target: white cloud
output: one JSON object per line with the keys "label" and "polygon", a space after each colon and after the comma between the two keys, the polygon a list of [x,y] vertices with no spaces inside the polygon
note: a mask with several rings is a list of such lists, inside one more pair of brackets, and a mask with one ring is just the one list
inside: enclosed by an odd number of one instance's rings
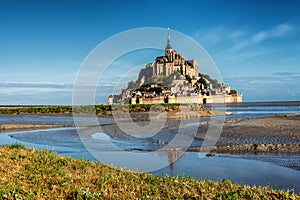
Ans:
{"label": "white cloud", "polygon": [[262,41],[266,39],[267,37],[267,35],[265,31],[260,31],[260,32],[254,35],[252,39],[253,42],[257,43]]}
{"label": "white cloud", "polygon": [[228,38],[232,40],[236,40],[241,38],[242,37],[246,35],[246,32],[243,30],[235,30],[233,31],[232,31],[228,33]]}
{"label": "white cloud", "polygon": [[234,60],[243,60],[255,57],[264,56],[270,54],[271,54],[275,51],[277,50],[271,49],[266,49],[258,50],[258,49],[254,51],[241,51],[237,52],[230,56],[228,58],[233,61]]}
{"label": "white cloud", "polygon": [[293,27],[289,24],[285,23],[284,24],[280,24],[276,26],[269,30],[265,30],[261,31],[253,36],[253,41],[257,43],[262,41],[268,39],[279,37],[282,37],[292,32],[293,31]]}
{"label": "white cloud", "polygon": [[225,31],[223,27],[215,27],[211,29],[212,30],[206,31],[203,35],[203,33],[204,32],[200,31],[196,33],[196,38],[200,38],[200,41],[202,41],[206,43],[206,42],[211,44],[215,44],[219,42],[221,40],[222,36],[223,35]]}
{"label": "white cloud", "polygon": [[29,88],[66,88],[73,87],[73,84],[71,83],[53,82],[39,82],[21,81],[18,82],[14,81],[4,81],[0,82],[0,87],[5,87],[10,88],[8,87],[26,88],[26,87]]}
{"label": "white cloud", "polygon": [[274,37],[278,37],[283,36],[290,33],[294,31],[294,27],[287,23],[283,23],[285,24],[280,24],[273,28],[273,30],[271,30],[269,34],[270,34],[270,36]]}
{"label": "white cloud", "polygon": [[284,37],[292,33],[295,29],[293,25],[286,23],[282,23],[284,24],[279,24],[267,30],[260,30],[259,32],[255,33],[254,33],[252,37],[244,40],[242,40],[233,47],[233,50],[241,50],[251,45],[254,45],[269,39]]}
{"label": "white cloud", "polygon": [[[255,32],[251,31],[251,27],[244,26],[237,28],[222,25],[207,29],[198,30],[193,36],[193,37],[206,47],[208,51],[212,51],[217,47],[218,52],[216,56],[224,60],[241,60],[261,56],[268,55],[280,50],[279,46],[271,49],[264,46],[259,46],[259,44],[265,41],[269,40],[273,40],[282,38],[287,37],[296,32],[297,28],[293,24],[287,23],[281,23],[267,29],[262,29]],[[257,44],[257,48],[247,48],[250,47],[256,47]]]}
{"label": "white cloud", "polygon": [[8,96],[29,95],[43,95],[52,93],[67,93],[72,91],[73,85],[69,83],[48,82],[0,82],[0,95],[3,96]]}
{"label": "white cloud", "polygon": [[243,37],[247,34],[246,30],[242,29],[233,29],[229,27],[223,26],[217,26],[207,30],[203,29],[198,31],[194,34],[193,33],[193,37],[200,40],[200,42],[202,42],[206,43],[210,45],[214,45],[220,42],[227,41],[233,41],[239,39]]}
{"label": "white cloud", "polygon": [[244,94],[244,102],[251,101],[294,101],[298,101],[300,97],[300,92],[296,89],[299,87],[298,84],[300,81],[300,74],[297,72],[276,72],[271,75],[265,76],[258,76],[236,77],[223,77],[224,81],[229,84],[232,88],[236,89]]}
{"label": "white cloud", "polygon": [[[57,104],[64,105],[72,103],[73,83],[51,82],[8,82],[0,81],[0,105],[29,104],[35,105],[38,104],[48,105],[49,104]],[[101,99],[97,99],[97,102],[106,103],[107,97],[112,91],[116,83],[110,82],[101,82],[97,88],[97,95],[101,97]],[[81,93],[90,93],[95,91],[91,91],[91,88],[95,88],[95,85],[87,85],[89,84],[80,86],[86,89]]]}
{"label": "white cloud", "polygon": [[299,78],[300,74],[300,73],[294,72],[277,72],[272,74],[275,76],[280,77],[285,77],[298,76]]}

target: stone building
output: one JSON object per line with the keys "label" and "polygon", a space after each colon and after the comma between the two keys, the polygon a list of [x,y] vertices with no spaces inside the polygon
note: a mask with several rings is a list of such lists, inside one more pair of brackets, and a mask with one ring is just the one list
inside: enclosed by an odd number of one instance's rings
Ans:
{"label": "stone building", "polygon": [[166,44],[165,51],[165,55],[163,56],[156,57],[155,62],[148,63],[145,68],[140,71],[139,78],[141,80],[146,80],[152,77],[153,76],[162,76],[167,77],[171,75],[175,72],[177,71],[181,73],[183,76],[187,75],[191,78],[194,79],[198,79],[199,75],[198,68],[198,64],[196,60],[195,59],[189,60],[185,60],[183,56],[178,52],[172,48],[170,41],[170,35],[168,35],[167,46]]}
{"label": "stone building", "polygon": [[[122,93],[118,95],[113,95],[109,96],[108,101],[109,104],[113,104],[117,103],[124,104],[150,104],[173,103],[195,103],[199,104],[214,103],[231,103],[242,102],[243,95],[235,90],[231,90],[231,87],[221,83],[220,85],[216,80],[212,80],[208,75],[200,74],[198,70],[198,64],[195,59],[189,60],[185,60],[185,58],[171,46],[170,38],[170,34],[168,34],[167,43],[165,50],[165,55],[156,57],[155,61],[147,64],[145,68],[140,70],[138,81],[134,82],[135,86],[131,87],[128,85],[127,89],[122,90]],[[160,80],[158,80],[164,78],[171,78],[171,83],[167,84]]]}

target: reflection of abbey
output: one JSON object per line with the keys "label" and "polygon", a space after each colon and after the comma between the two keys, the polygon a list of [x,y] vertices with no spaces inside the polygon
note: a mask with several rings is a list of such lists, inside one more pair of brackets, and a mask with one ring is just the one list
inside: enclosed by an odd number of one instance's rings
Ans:
{"label": "reflection of abbey", "polygon": [[196,103],[200,104],[211,103],[229,103],[242,102],[242,95],[224,84],[220,84],[215,80],[211,79],[208,75],[201,74],[198,70],[198,64],[196,60],[185,60],[183,56],[172,48],[170,41],[170,35],[168,35],[168,39],[165,51],[165,55],[157,57],[154,62],[147,64],[145,68],[140,71],[138,80],[136,82],[130,81],[126,90],[125,88],[120,95],[110,95],[108,101],[109,104],[119,103],[124,104],[128,103],[131,104],[149,104],[172,103]]}

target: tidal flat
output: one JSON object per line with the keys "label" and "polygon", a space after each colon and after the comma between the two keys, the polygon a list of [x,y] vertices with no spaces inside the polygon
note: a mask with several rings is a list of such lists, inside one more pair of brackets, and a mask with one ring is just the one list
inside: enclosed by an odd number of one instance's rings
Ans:
{"label": "tidal flat", "polygon": [[[39,149],[54,149],[57,154],[97,161],[142,172],[147,171],[155,175],[167,174],[171,175],[182,174],[196,178],[210,178],[216,182],[225,178],[231,179],[235,183],[241,183],[252,186],[256,185],[269,186],[277,189],[292,190],[298,193],[300,192],[300,169],[299,136],[300,132],[299,123],[299,106],[293,106],[281,107],[276,105],[271,107],[261,106],[248,108],[242,107],[228,107],[232,114],[224,116],[223,129],[221,134],[212,150],[216,156],[202,160],[197,157],[200,152],[207,128],[209,117],[196,118],[192,117],[172,119],[167,119],[160,131],[153,135],[149,136],[141,130],[138,137],[133,137],[120,128],[113,117],[96,117],[101,129],[97,127],[80,127],[86,131],[81,136],[75,126],[73,116],[69,114],[25,114],[11,115],[4,114],[0,116],[0,123],[1,127],[10,126],[14,128],[3,128],[0,137],[1,145],[19,143]],[[182,147],[160,150],[169,144],[177,134],[194,138],[189,147]],[[142,127],[149,125],[149,117],[141,117],[144,113],[129,113],[134,122]],[[151,166],[147,161],[147,155],[151,155],[152,163],[165,162],[167,167],[157,171],[143,170]],[[101,149],[101,155],[106,157],[101,161],[86,147]],[[143,162],[132,162],[129,158],[138,155],[146,155]],[[105,145],[110,142],[118,146],[119,150],[113,152]],[[128,124],[128,119],[121,117],[119,123]],[[83,122],[90,122],[90,117],[82,117]],[[213,121],[212,126],[217,124],[218,120]],[[151,118],[156,122],[160,119]],[[116,160],[113,159],[115,154]]]}

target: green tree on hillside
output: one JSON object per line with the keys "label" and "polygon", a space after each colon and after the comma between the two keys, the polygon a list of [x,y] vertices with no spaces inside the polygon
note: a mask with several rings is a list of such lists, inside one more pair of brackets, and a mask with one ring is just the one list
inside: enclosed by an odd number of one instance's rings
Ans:
{"label": "green tree on hillside", "polygon": [[128,84],[127,90],[128,89],[134,90],[138,88],[138,84],[136,82],[132,81],[131,80]]}

